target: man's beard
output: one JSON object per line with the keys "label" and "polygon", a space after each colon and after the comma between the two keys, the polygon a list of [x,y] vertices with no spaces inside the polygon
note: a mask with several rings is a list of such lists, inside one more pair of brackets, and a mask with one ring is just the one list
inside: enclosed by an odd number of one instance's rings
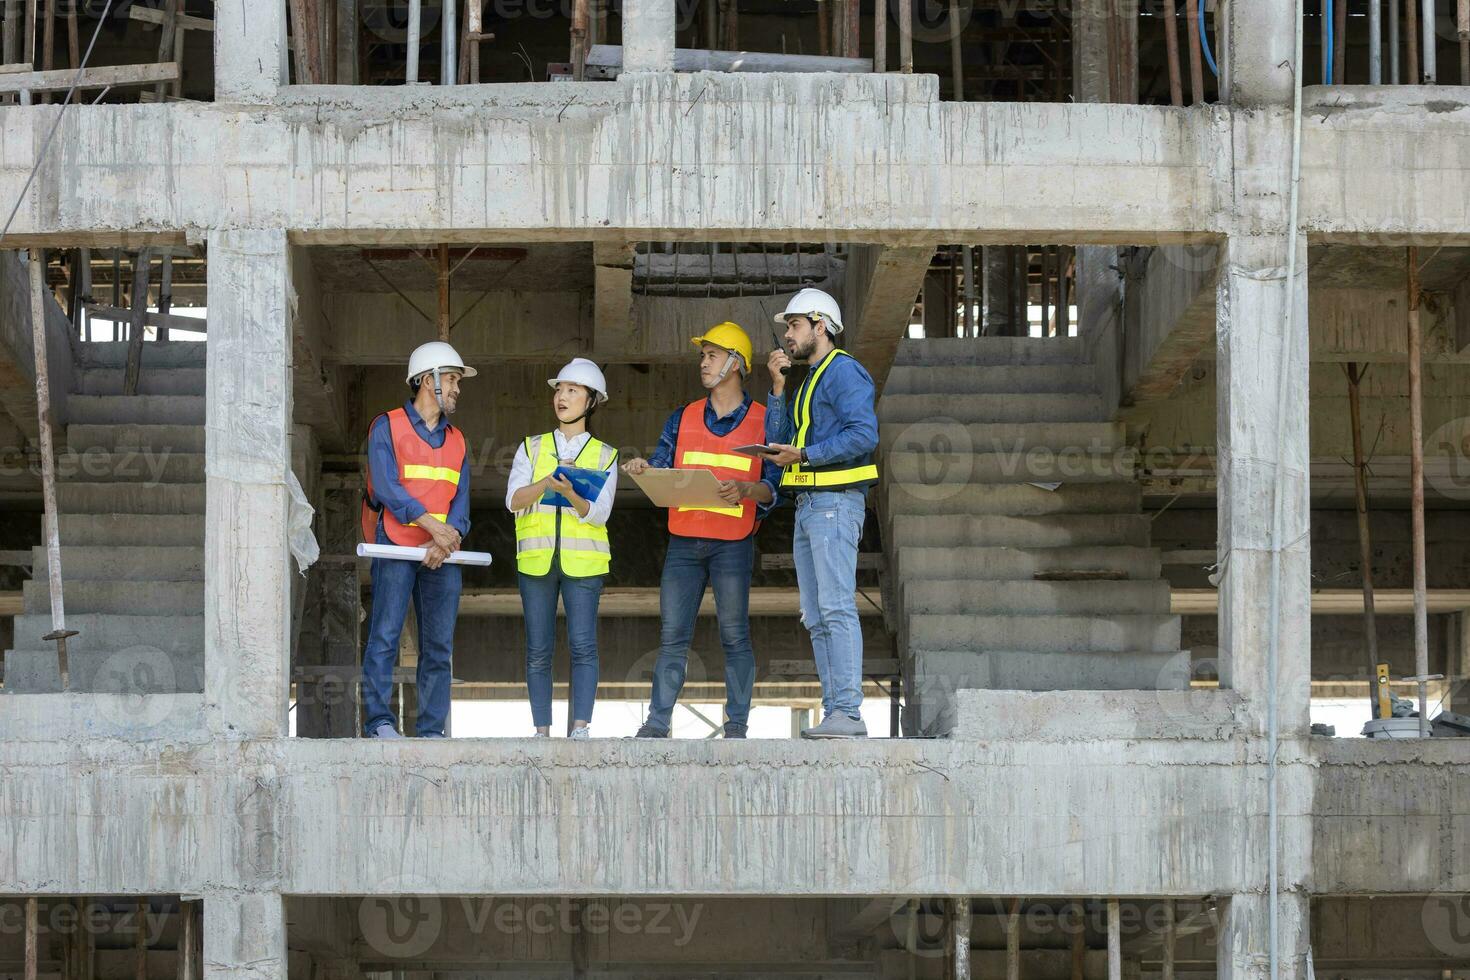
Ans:
{"label": "man's beard", "polygon": [[793,343],[792,355],[794,360],[807,360],[815,353],[816,347],[816,339],[814,336],[805,347]]}

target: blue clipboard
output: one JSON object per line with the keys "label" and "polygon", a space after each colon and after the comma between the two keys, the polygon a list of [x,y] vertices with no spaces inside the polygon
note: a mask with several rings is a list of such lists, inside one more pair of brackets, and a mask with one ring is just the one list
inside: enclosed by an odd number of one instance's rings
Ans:
{"label": "blue clipboard", "polygon": [[[572,485],[577,494],[590,502],[595,501],[605,485],[609,475],[609,471],[566,466],[558,466],[553,474],[565,477]],[[570,502],[560,494],[548,490],[539,501],[544,505],[559,507],[571,507]]]}

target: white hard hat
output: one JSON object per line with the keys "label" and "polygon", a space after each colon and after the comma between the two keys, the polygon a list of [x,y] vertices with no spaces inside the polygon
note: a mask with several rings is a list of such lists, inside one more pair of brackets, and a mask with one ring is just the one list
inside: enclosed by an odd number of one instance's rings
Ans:
{"label": "white hard hat", "polygon": [[600,404],[608,400],[607,385],[603,373],[593,361],[581,357],[570,360],[553,378],[548,379],[548,387],[555,388],[561,381],[586,386],[596,392],[597,398],[595,404]]}
{"label": "white hard hat", "polygon": [[467,366],[452,346],[443,342],[436,341],[423,344],[414,350],[410,356],[406,381],[410,382],[417,377],[436,368],[460,373],[465,379],[477,376],[476,369]]}
{"label": "white hard hat", "polygon": [[798,291],[788,303],[785,310],[774,317],[775,322],[784,324],[789,316],[806,316],[814,320],[820,317],[828,332],[835,336],[843,331],[841,311],[836,300],[823,290],[808,287]]}

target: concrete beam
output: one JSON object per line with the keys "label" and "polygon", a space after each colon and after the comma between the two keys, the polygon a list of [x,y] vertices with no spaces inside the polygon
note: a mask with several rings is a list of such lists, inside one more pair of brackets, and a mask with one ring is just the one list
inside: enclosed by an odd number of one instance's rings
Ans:
{"label": "concrete beam", "polygon": [[1216,324],[1217,247],[1162,246],[1150,252],[1140,278],[1130,278],[1124,301],[1124,326],[1129,336],[1123,347],[1125,352],[1123,405],[1132,405],[1169,397],[1200,356],[1212,353]]}
{"label": "concrete beam", "polygon": [[[675,75],[653,72],[569,90],[546,85],[363,88],[296,86],[281,89],[272,105],[242,109],[223,104],[85,106],[67,114],[57,137],[62,146],[107,146],[107,154],[52,154],[9,233],[15,246],[210,227],[289,227],[295,241],[369,244],[562,240],[638,241],[668,239],[878,242],[893,245],[1070,241],[1148,244],[1206,239],[1217,228],[1226,117],[1150,106],[938,102],[935,77],[915,75]],[[16,199],[54,116],[55,107],[18,107],[0,122],[0,198]],[[827,153],[793,164],[792,146],[868,147],[862,154]]]}
{"label": "concrete beam", "polygon": [[932,247],[857,246],[852,251],[846,275],[845,303],[843,307],[847,337],[842,338],[844,345],[868,370],[880,396],[900,341],[906,337],[913,305],[922,288],[934,251]]}
{"label": "concrete beam", "polygon": [[[0,743],[0,830],[13,845],[0,852],[0,888],[9,893],[108,894],[278,891],[292,895],[649,895],[882,896],[992,894],[1068,897],[1081,894],[1178,895],[1231,894],[1247,887],[1265,827],[1261,758],[1236,740],[1140,739],[1045,742],[1016,738],[1003,741],[885,740],[830,745],[800,741],[705,742],[474,740],[380,742],[303,739],[172,747],[160,768],[156,743],[94,742],[82,757],[70,743]],[[1283,845],[1309,850],[1310,800],[1282,793]],[[127,849],[100,849],[92,845],[120,824],[137,828]],[[1287,752],[1280,769],[1306,769],[1301,756]],[[1188,861],[1159,861],[1167,853],[1188,853]],[[1229,800],[1229,807],[1201,807],[1200,800]],[[584,833],[593,813],[600,831]]]}
{"label": "concrete beam", "polygon": [[210,334],[207,364],[205,590],[205,672],[207,715],[217,738],[283,737],[287,722],[291,577],[286,540],[292,401],[291,341],[288,306],[291,287],[288,250],[284,231],[211,232],[209,243]]}
{"label": "concrete beam", "polygon": [[[1066,694],[965,693],[961,738],[851,744],[597,741],[462,740],[377,744],[351,740],[228,745],[168,737],[167,765],[159,765],[158,741],[100,738],[79,751],[71,733],[19,725],[0,730],[0,833],[13,845],[0,852],[0,891],[11,894],[166,894],[277,889],[299,894],[386,894],[409,887],[442,894],[723,894],[905,896],[916,894],[1143,895],[1261,894],[1265,882],[1250,877],[1264,861],[1264,755],[1229,721],[1238,703],[1222,692],[1115,692],[1089,701],[1087,726],[1068,724]],[[1284,744],[1280,761],[1284,888],[1328,894],[1462,895],[1470,878],[1470,808],[1463,792],[1470,768],[1457,741],[1391,742],[1313,738]],[[133,846],[119,850],[94,847],[121,826],[137,827]],[[133,712],[151,713],[156,697],[117,699]],[[595,839],[576,831],[594,811],[603,830]],[[502,813],[502,833],[485,835],[484,825]],[[405,883],[405,862],[429,883]],[[647,821],[651,805],[666,815],[654,828]],[[1167,853],[1188,853],[1188,861],[1158,861]]]}
{"label": "concrete beam", "polygon": [[[1470,241],[1470,172],[1460,165],[1453,149],[1470,126],[1470,100],[1461,86],[1335,86],[1311,86],[1304,94],[1301,206],[1302,224],[1320,241],[1359,245],[1464,244]],[[1290,164],[1285,140],[1273,141],[1283,167]],[[1283,133],[1287,132],[1290,112],[1281,111]]]}

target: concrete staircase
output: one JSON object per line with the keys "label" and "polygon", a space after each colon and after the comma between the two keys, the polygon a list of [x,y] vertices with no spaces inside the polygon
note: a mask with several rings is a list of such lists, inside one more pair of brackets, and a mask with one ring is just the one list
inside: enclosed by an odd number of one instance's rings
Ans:
{"label": "concrete staircase", "polygon": [[[164,693],[202,691],[204,655],[205,351],[204,343],[145,343],[138,394],[122,395],[126,344],[83,343],[75,392],[69,396],[65,449],[58,447],[58,505],[68,628],[80,633],[68,641],[71,690],[87,692]],[[33,577],[24,586],[24,612],[15,619],[14,648],[5,654],[5,688],[12,694],[60,690],[55,645],[40,638],[51,629],[46,549],[33,548]]]}
{"label": "concrete staircase", "polygon": [[[1187,661],[1179,657],[1180,619],[1170,614],[1170,596],[1150,534],[1122,425],[1109,422],[1084,351],[1077,339],[986,338],[904,341],[879,407],[882,437],[884,538],[890,572],[890,625],[897,631],[910,707],[904,723],[907,734],[943,734],[954,726],[952,691],[964,688],[1027,690],[1182,688],[1188,680]],[[1032,483],[1061,483],[1053,490]]]}

